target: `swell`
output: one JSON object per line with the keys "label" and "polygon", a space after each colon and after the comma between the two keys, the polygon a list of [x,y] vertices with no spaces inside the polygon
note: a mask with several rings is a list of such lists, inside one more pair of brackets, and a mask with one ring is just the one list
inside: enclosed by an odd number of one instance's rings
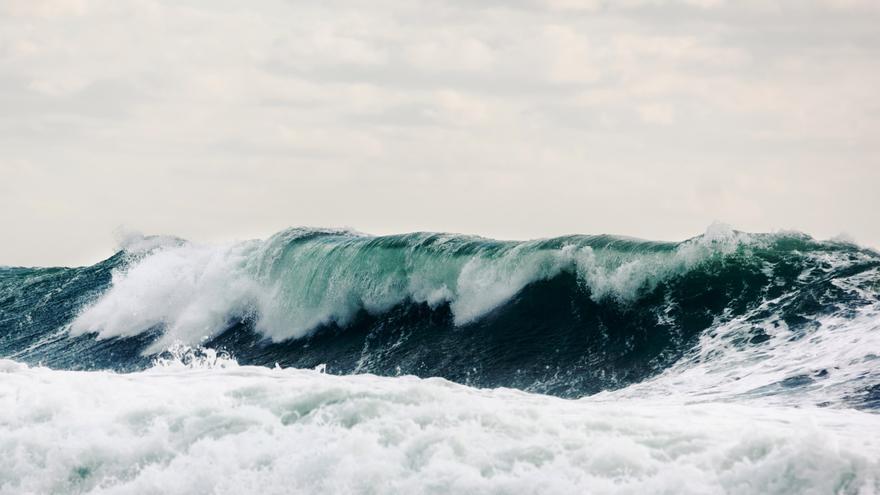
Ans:
{"label": "swell", "polygon": [[[241,364],[324,367],[331,373],[438,376],[481,387],[507,386],[571,398],[638,384],[653,391],[790,397],[793,391],[813,402],[838,402],[870,407],[878,401],[878,380],[870,349],[876,349],[879,255],[849,244],[816,241],[802,234],[744,234],[714,226],[703,236],[680,243],[658,243],[606,236],[573,236],[532,242],[511,242],[431,233],[373,237],[340,231],[288,230],[269,239],[219,246],[200,246],[176,239],[149,238],[127,243],[123,251],[94,267],[38,269],[0,268],[0,356],[61,368],[133,370],[148,367],[158,354],[179,343],[229,351]],[[837,362],[816,367],[790,358],[793,349],[824,349],[833,344],[851,351]],[[771,371],[760,366],[774,361]]]}

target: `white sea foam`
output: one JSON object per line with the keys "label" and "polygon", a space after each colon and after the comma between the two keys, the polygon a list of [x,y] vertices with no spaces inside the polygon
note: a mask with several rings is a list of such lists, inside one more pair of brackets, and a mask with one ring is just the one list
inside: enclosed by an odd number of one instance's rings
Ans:
{"label": "white sea foam", "polygon": [[[853,313],[849,310],[824,316],[815,321],[815,326],[793,330],[776,315],[755,323],[748,320],[751,314],[764,310],[775,301],[769,301],[749,314],[713,327],[712,331],[702,334],[694,352],[653,378],[613,393],[601,393],[597,398],[607,395],[616,399],[623,396],[664,398],[673,397],[686,401],[753,400],[763,404],[771,403],[789,405],[840,404],[845,401],[858,402],[866,389],[880,383],[880,304],[863,306]],[[754,329],[759,329],[768,337],[765,342],[749,344],[746,340]]]}
{"label": "white sea foam", "polygon": [[55,494],[410,493],[595,493],[870,494],[880,491],[880,416],[856,411],[724,404],[685,404],[637,399],[571,401],[510,390],[477,390],[438,379],[331,376],[314,371],[249,367],[201,369],[160,367],[134,374],[56,371],[0,360],[0,494]]}
{"label": "white sea foam", "polygon": [[408,300],[436,305],[449,302],[457,325],[471,322],[504,303],[530,283],[554,277],[564,271],[575,273],[597,300],[610,297],[628,301],[671,276],[690,269],[711,255],[729,253],[750,240],[749,235],[737,233],[725,226],[713,225],[704,236],[668,249],[644,250],[609,247],[598,249],[573,241],[557,247],[544,247],[540,241],[517,243],[488,241],[463,252],[460,246],[470,239],[450,236],[425,247],[418,238],[393,247],[371,245],[375,238],[343,232],[321,232],[334,238],[305,239],[315,231],[291,230],[264,241],[251,241],[232,245],[210,246],[167,240],[138,241],[129,236],[124,245],[135,250],[132,262],[114,273],[111,289],[82,311],[70,327],[72,334],[95,333],[101,338],[136,335],[150,329],[162,327],[165,333],[147,352],[157,352],[178,341],[192,346],[225,330],[236,318],[255,317],[257,329],[273,341],[302,337],[323,323],[347,324],[361,309],[377,314]]}
{"label": "white sea foam", "polygon": [[154,368],[193,369],[238,368],[238,362],[227,353],[210,348],[188,346],[180,343],[175,343],[156,357],[153,362]]}
{"label": "white sea foam", "polygon": [[81,313],[70,326],[73,335],[95,331],[99,338],[132,336],[158,326],[164,326],[166,332],[148,351],[157,352],[167,348],[176,342],[195,344],[227,327],[231,318],[243,315],[252,310],[264,293],[264,289],[244,273],[242,267],[249,249],[247,244],[230,246],[210,247],[186,243],[178,245],[152,246],[153,251],[124,269],[114,273],[111,289]]}

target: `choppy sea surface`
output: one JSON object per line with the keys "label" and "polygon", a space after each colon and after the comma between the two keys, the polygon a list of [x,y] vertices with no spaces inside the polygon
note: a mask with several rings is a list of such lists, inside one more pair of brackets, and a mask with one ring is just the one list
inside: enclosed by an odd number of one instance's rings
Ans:
{"label": "choppy sea surface", "polygon": [[521,243],[433,232],[378,237],[340,230],[290,229],[263,240],[208,246],[170,237],[131,237],[113,257],[92,266],[69,268],[0,268],[0,494],[41,493],[757,493],[874,494],[880,489],[880,253],[843,241],[820,241],[800,233],[749,234],[715,224],[702,236],[676,243],[584,234]]}

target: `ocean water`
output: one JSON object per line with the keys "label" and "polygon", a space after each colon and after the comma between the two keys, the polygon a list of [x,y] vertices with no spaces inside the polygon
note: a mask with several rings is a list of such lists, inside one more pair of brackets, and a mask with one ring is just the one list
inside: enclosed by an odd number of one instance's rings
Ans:
{"label": "ocean water", "polygon": [[377,237],[339,230],[290,229],[265,240],[204,246],[170,237],[130,237],[115,256],[96,265],[76,268],[0,268],[0,489],[0,493],[763,493],[872,494],[880,490],[880,253],[843,241],[819,241],[800,233],[748,234],[715,224],[703,235],[677,244],[606,236],[572,236],[523,243],[435,233]]}

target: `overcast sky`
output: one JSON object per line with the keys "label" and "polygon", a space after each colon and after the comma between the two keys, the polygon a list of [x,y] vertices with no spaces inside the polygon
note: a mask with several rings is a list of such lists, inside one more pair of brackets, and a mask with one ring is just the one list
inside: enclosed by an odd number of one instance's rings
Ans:
{"label": "overcast sky", "polygon": [[265,236],[288,226],[337,226],[378,234],[422,230],[463,232],[501,238],[530,238],[572,233],[612,233],[675,241],[699,234],[716,219],[748,232],[795,228],[824,239],[845,232],[861,243],[880,247],[880,2],[851,0],[730,1],[720,0],[391,0],[322,2],[201,0],[1,0],[0,9],[0,265],[85,264],[112,254],[118,228],[212,242]]}

